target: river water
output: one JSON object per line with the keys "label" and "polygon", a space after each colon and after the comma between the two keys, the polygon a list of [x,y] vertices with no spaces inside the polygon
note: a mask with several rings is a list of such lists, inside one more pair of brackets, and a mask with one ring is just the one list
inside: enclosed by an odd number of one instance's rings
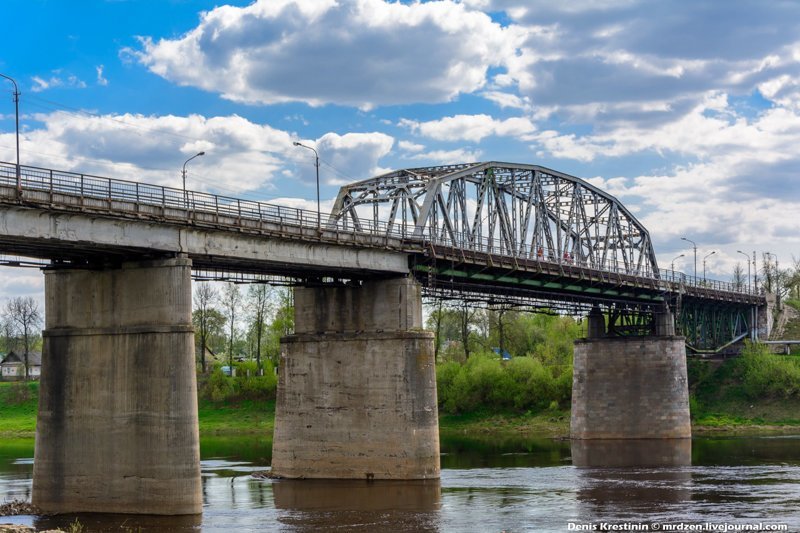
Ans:
{"label": "river water", "polygon": [[[178,518],[88,515],[49,517],[21,516],[0,518],[0,523],[18,523],[42,529],[67,526],[77,519],[91,531],[481,531],[592,531],[610,524],[630,530],[650,523],[651,531],[700,524],[706,529],[747,525],[786,525],[789,531],[800,531],[800,436],[748,438],[696,438],[691,441],[626,443],[612,442],[588,445],[566,441],[514,438],[472,438],[442,436],[442,480],[433,482],[299,481],[262,479],[252,474],[265,471],[270,463],[271,441],[263,437],[204,438],[201,445],[204,504],[203,516]],[[0,441],[0,493],[6,500],[31,497],[33,439],[7,439]]]}

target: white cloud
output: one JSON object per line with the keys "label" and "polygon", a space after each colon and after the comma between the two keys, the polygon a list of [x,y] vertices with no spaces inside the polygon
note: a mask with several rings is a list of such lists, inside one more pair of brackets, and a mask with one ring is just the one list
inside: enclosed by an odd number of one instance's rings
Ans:
{"label": "white cloud", "polygon": [[425,149],[425,145],[419,144],[404,140],[398,141],[398,147],[402,150],[406,152],[416,153],[421,151]]}
{"label": "white cloud", "polygon": [[[181,170],[183,162],[200,151],[206,151],[205,156],[194,159],[188,165],[188,189],[207,190],[223,194],[238,195],[263,188],[280,189],[286,194],[286,187],[308,186],[315,182],[313,154],[292,145],[295,137],[292,133],[252,122],[236,115],[220,117],[186,116],[151,116],[132,114],[94,116],[58,112],[34,117],[43,127],[24,131],[21,137],[21,150],[24,164],[177,187],[181,187]],[[323,163],[321,171],[322,183],[331,185],[364,178],[383,171],[379,164],[380,159],[391,151],[395,139],[382,133],[328,133],[317,139],[303,142],[318,149]],[[14,133],[0,134],[0,160],[13,161]],[[311,189],[298,191],[298,196],[312,197],[316,194]]]}
{"label": "white cloud", "polygon": [[140,51],[126,50],[154,73],[181,85],[188,85],[219,93],[225,98],[240,102],[267,104],[300,100],[312,105],[334,103],[366,108],[387,104],[449,101],[459,94],[477,91],[485,85],[488,68],[505,66],[506,60],[514,57],[516,46],[522,41],[523,33],[516,27],[504,28],[485,14],[449,0],[409,4],[379,0],[260,0],[247,7],[222,6],[204,13],[198,26],[179,38],[154,40],[143,37]]}
{"label": "white cloud", "polygon": [[61,70],[55,70],[49,78],[45,79],[39,76],[32,76],[31,79],[35,84],[31,87],[31,92],[38,93],[50,89],[60,87],[83,89],[87,87],[87,84],[76,76],[71,74],[63,76]]}
{"label": "white cloud", "polygon": [[390,153],[394,142],[394,138],[382,133],[375,132],[371,133],[350,133],[343,135],[332,133],[325,134],[317,141],[320,157],[330,162],[330,170],[334,172],[337,177],[326,177],[325,182],[330,184],[341,185],[355,181],[359,181],[384,172],[386,170],[378,166],[378,162],[381,158]]}
{"label": "white cloud", "polygon": [[95,67],[96,71],[97,79],[97,84],[101,86],[107,86],[108,84],[108,80],[104,77],[103,70],[104,72],[104,67],[103,65],[99,65]]}
{"label": "white cloud", "polygon": [[435,150],[423,153],[416,154],[409,159],[423,161],[427,164],[454,164],[479,162],[483,153],[479,150],[456,149],[454,150]]}
{"label": "white cloud", "polygon": [[425,137],[442,141],[456,141],[463,140],[475,142],[480,142],[483,138],[491,136],[523,136],[534,132],[536,128],[530,119],[523,117],[514,117],[503,120],[495,119],[489,115],[480,114],[476,115],[457,115],[431,121],[421,122],[405,119],[400,120],[400,125],[408,128],[412,131]]}

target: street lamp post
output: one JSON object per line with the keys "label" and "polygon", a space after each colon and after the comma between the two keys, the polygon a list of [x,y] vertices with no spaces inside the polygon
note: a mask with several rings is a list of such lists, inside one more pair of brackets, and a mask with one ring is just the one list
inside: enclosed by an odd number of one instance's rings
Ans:
{"label": "street lamp post", "polygon": [[749,255],[741,251],[737,250],[737,254],[738,253],[745,256],[748,267],[748,291],[750,291],[751,285],[751,276],[750,259]]}
{"label": "street lamp post", "polygon": [[303,144],[296,141],[292,143],[295,146],[302,147],[313,151],[315,155],[316,181],[317,207],[317,223],[318,229],[321,229],[321,219],[320,198],[320,194],[319,173],[320,163],[318,154],[316,150],[312,147]]}
{"label": "street lamp post", "polygon": [[694,275],[695,281],[697,278],[697,246],[696,242],[692,240],[685,237],[681,237],[681,241],[682,240],[692,243],[693,247],[694,255]]}
{"label": "street lamp post", "polygon": [[685,256],[685,254],[681,254],[672,259],[671,264],[671,270],[674,277],[674,273],[675,267],[674,269],[674,264],[676,260]]}
{"label": "street lamp post", "polygon": [[205,151],[201,151],[196,154],[185,161],[182,168],[182,176],[184,199],[184,207],[188,210],[188,196],[186,186],[186,177],[187,173],[186,166],[190,161],[197,157],[205,155]]}
{"label": "street lamp post", "polygon": [[19,146],[19,99],[20,93],[16,81],[12,78],[4,74],[0,73],[0,77],[4,78],[12,82],[14,89],[13,93],[15,106],[15,121],[16,143],[16,183],[17,195],[21,196],[22,192],[20,163]]}
{"label": "street lamp post", "polygon": [[706,280],[706,259],[712,255],[713,255],[717,252],[716,251],[712,251],[703,258],[703,280],[704,284]]}

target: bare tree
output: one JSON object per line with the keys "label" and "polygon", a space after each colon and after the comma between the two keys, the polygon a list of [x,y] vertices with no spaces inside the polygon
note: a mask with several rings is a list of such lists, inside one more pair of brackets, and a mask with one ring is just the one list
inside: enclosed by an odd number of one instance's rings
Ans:
{"label": "bare tree", "polygon": [[746,279],[744,269],[741,264],[737,262],[734,267],[732,277],[732,282],[737,290],[742,290],[746,283]]}
{"label": "bare tree", "polygon": [[461,304],[459,311],[461,337],[465,359],[468,360],[470,355],[469,342],[470,330],[475,318],[477,311],[477,309],[471,307],[465,299]]}
{"label": "bare tree", "polygon": [[265,284],[257,284],[251,286],[248,293],[249,301],[249,306],[254,323],[256,338],[256,360],[259,374],[261,370],[261,357],[262,339],[264,331],[266,315],[269,310],[270,296],[270,287]]}
{"label": "bare tree", "polygon": [[195,309],[195,314],[199,328],[200,340],[200,361],[203,374],[207,371],[207,367],[205,355],[207,350],[209,327],[209,312],[218,297],[216,289],[209,283],[198,283],[195,289],[194,297]]}
{"label": "bare tree", "polygon": [[7,305],[5,312],[5,318],[23,338],[25,373],[25,380],[29,380],[29,355],[32,337],[37,329],[41,326],[42,321],[42,317],[35,300],[31,297],[17,297],[10,300]]}
{"label": "bare tree", "polygon": [[233,283],[227,283],[222,292],[222,302],[229,324],[229,365],[232,374],[233,368],[233,346],[235,338],[235,324],[237,313],[242,301],[242,296],[239,286]]}

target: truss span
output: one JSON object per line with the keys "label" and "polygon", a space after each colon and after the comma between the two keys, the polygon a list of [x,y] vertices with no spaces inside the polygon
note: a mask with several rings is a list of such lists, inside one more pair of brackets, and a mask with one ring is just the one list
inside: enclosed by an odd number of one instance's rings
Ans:
{"label": "truss span", "polygon": [[580,178],[535,165],[493,162],[475,163],[399,170],[342,187],[331,214],[330,226],[352,226],[357,232],[363,227],[385,226],[387,233],[407,239],[428,241],[435,245],[522,258],[565,262],[602,270],[622,271],[628,274],[658,278],[659,272],[650,236],[646,229],[617,199]]}

